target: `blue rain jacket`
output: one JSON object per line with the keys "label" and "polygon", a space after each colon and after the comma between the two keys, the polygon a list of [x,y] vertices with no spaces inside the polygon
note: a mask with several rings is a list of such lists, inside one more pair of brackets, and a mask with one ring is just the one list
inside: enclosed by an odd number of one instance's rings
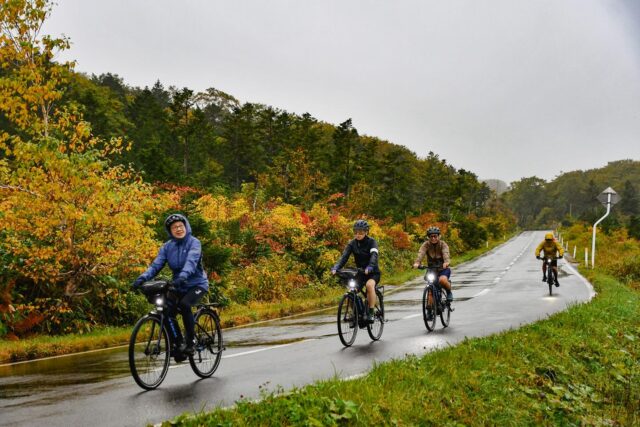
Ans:
{"label": "blue rain jacket", "polygon": [[208,292],[208,280],[202,264],[202,253],[200,241],[191,234],[191,227],[186,217],[179,215],[183,218],[186,230],[186,235],[181,239],[177,239],[172,236],[168,227],[165,227],[170,239],[161,247],[157,256],[148,269],[139,277],[147,281],[155,277],[166,264],[168,264],[173,274],[173,280],[186,279],[186,282],[177,290],[183,293],[194,287],[199,287]]}

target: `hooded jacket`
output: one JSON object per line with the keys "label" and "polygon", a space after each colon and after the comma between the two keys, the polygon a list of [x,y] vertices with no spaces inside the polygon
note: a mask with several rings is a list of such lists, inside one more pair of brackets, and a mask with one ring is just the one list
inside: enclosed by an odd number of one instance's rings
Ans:
{"label": "hooded jacket", "polygon": [[182,219],[185,225],[186,232],[185,236],[181,239],[174,238],[171,233],[169,227],[164,226],[170,238],[160,249],[157,256],[150,266],[140,277],[146,281],[151,279],[158,274],[165,264],[168,264],[173,274],[172,279],[176,281],[184,279],[184,282],[177,291],[185,292],[194,287],[199,287],[208,292],[208,280],[202,264],[202,256],[201,243],[197,238],[193,237],[191,227],[186,217],[179,215]]}
{"label": "hooded jacket", "polygon": [[559,257],[564,255],[564,248],[557,241],[553,240],[549,241],[545,239],[539,244],[535,250],[535,255],[540,256],[541,251],[544,251],[544,255],[549,257],[556,258],[559,253]]}

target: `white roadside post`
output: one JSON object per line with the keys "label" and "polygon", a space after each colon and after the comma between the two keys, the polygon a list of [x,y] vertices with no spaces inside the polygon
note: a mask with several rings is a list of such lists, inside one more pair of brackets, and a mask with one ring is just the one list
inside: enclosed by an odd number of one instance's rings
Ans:
{"label": "white roadside post", "polygon": [[612,206],[616,204],[620,199],[619,195],[610,187],[606,188],[597,198],[606,208],[606,212],[604,216],[594,223],[593,228],[592,245],[591,258],[591,265],[593,269],[595,267],[596,239],[596,229],[597,225],[605,219],[609,214]]}
{"label": "white roadside post", "polygon": [[588,249],[589,248],[585,247],[585,267],[588,267]]}

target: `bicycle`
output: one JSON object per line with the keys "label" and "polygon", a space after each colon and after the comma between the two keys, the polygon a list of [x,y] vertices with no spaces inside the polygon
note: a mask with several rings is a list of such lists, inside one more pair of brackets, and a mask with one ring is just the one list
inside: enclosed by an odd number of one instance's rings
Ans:
{"label": "bicycle", "polygon": [[[169,332],[165,312],[168,306],[167,301],[173,289],[170,282],[162,280],[144,282],[139,289],[154,307],[149,313],[143,316],[136,322],[131,335],[129,345],[129,364],[132,376],[137,384],[145,390],[151,390],[157,388],[163,381],[168,371],[171,356],[184,359],[185,355],[179,352],[175,342],[172,348],[172,340],[180,335],[178,322],[171,322],[171,326],[179,330]],[[196,305],[194,338],[195,338],[194,353],[188,356],[190,365],[195,374],[202,378],[208,378],[215,372],[218,367],[224,350],[220,322],[215,303],[202,303]]]}
{"label": "bicycle", "polygon": [[536,256],[537,259],[543,260],[545,269],[546,281],[548,285],[549,292],[549,296],[552,296],[552,290],[555,283],[552,261],[562,258],[562,257],[544,257]]}
{"label": "bicycle", "polygon": [[353,269],[345,268],[336,272],[348,290],[343,296],[339,304],[337,318],[337,325],[340,340],[345,347],[351,346],[355,340],[359,328],[362,329],[366,328],[370,338],[374,341],[379,340],[382,334],[385,321],[383,297],[384,287],[376,285],[376,301],[374,309],[374,319],[373,323],[369,323],[366,316],[368,308],[368,304],[365,296],[366,294],[364,269]]}
{"label": "bicycle", "polygon": [[418,269],[426,270],[424,278],[427,284],[424,289],[422,301],[422,312],[425,325],[428,331],[434,331],[438,314],[445,329],[450,323],[451,312],[455,310],[451,307],[451,303],[446,298],[446,294],[442,289],[438,281],[438,274],[441,269],[441,265],[432,265],[428,266],[419,266]]}

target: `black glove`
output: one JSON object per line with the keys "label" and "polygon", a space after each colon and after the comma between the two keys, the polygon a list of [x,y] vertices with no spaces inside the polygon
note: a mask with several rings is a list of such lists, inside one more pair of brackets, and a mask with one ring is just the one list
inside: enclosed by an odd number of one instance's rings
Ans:
{"label": "black glove", "polygon": [[184,278],[180,278],[180,277],[170,282],[170,284],[173,288],[178,289],[185,285],[187,280]]}
{"label": "black glove", "polygon": [[543,259],[539,256],[536,256],[536,259],[540,259],[538,260]]}
{"label": "black glove", "polygon": [[562,259],[563,257],[563,255],[561,255],[557,258]]}
{"label": "black glove", "polygon": [[144,278],[140,277],[139,276],[132,284],[132,288],[136,290],[145,282]]}

